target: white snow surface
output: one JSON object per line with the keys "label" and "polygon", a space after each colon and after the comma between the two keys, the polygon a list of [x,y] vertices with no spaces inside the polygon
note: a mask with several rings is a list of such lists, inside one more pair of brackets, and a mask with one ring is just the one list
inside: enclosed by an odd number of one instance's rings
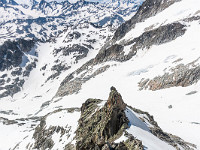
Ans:
{"label": "white snow surface", "polygon": [[135,126],[131,126],[127,131],[131,134],[135,136],[138,139],[142,141],[144,148],[144,149],[153,150],[173,150],[174,148],[174,150],[176,149],[166,143],[160,140],[152,134],[144,130],[143,130],[139,127]]}
{"label": "white snow surface", "polygon": [[[91,2],[107,3],[119,2],[123,4],[137,3],[141,3],[145,0],[85,0]],[[63,2],[67,0],[46,0],[48,2],[56,1],[57,2]],[[76,3],[77,1],[81,1],[79,0],[68,0],[70,3]],[[37,0],[38,2],[41,0]]]}
{"label": "white snow surface", "polygon": [[114,31],[118,26],[126,20],[130,19],[135,13],[140,5],[141,5],[142,1],[132,2],[128,5],[122,4],[119,8],[118,2],[100,3],[89,3],[85,5],[83,1],[79,1],[76,3],[71,3],[71,4],[66,1],[62,3],[58,3],[54,1],[50,2],[43,1],[43,3],[38,3],[34,0],[17,0],[21,5],[12,5],[8,3],[0,7],[0,41],[0,45],[4,43],[7,40],[15,40],[21,38],[29,39],[36,38],[42,40],[48,40],[53,37],[58,36],[61,32],[69,27],[73,26],[75,28],[81,24],[92,23],[96,25],[105,27],[109,28]]}
{"label": "white snow surface", "polygon": [[[78,122],[77,122],[80,117],[80,112],[69,113],[66,111],[62,111],[57,113],[56,113],[49,116],[46,120],[47,128],[50,126],[58,126],[65,127],[68,123],[73,129],[71,130],[75,131],[78,125]],[[77,121],[74,121],[75,120]]]}
{"label": "white snow surface", "polygon": [[129,108],[128,107],[125,111],[125,113],[130,122],[130,124],[139,128],[141,128],[141,129],[146,131],[149,132],[149,129],[146,124],[139,119],[136,115],[135,112],[134,112]]}
{"label": "white snow surface", "polygon": [[[151,79],[158,75],[162,75],[171,68],[176,66],[180,63],[187,64],[197,59],[196,65],[199,65],[199,60],[200,44],[198,40],[200,37],[199,22],[194,20],[187,29],[186,33],[182,36],[171,42],[158,46],[152,46],[149,50],[145,50],[138,52],[137,56],[127,62],[123,63],[117,63],[112,65],[113,67],[106,72],[91,80],[84,85],[81,93],[89,93],[93,96],[105,99],[108,94],[109,87],[114,86],[116,87],[123,97],[124,101],[128,104],[132,106],[148,112],[153,115],[159,126],[165,131],[179,136],[185,140],[189,142],[193,143],[197,145],[199,149],[200,117],[199,108],[200,84],[199,82],[190,86],[186,87],[174,87],[156,91],[152,91],[146,90],[140,91],[138,86],[138,82],[143,78],[149,78]],[[197,93],[193,95],[185,95],[192,91],[197,91]],[[172,63],[177,59],[182,58],[180,62],[176,63]],[[170,109],[167,107],[171,104],[174,108]],[[91,94],[89,89],[93,89],[93,92]],[[94,88],[98,86],[98,89]],[[92,94],[96,92],[96,95]]]}
{"label": "white snow surface", "polygon": [[143,145],[145,149],[152,150],[161,150],[159,149],[168,150],[176,149],[174,148],[168,144],[162,141],[152,134],[146,124],[139,119],[136,115],[136,113],[129,108],[127,106],[127,109],[125,111],[126,115],[130,122],[130,128],[127,129],[127,132],[131,134],[137,139],[141,140]]}

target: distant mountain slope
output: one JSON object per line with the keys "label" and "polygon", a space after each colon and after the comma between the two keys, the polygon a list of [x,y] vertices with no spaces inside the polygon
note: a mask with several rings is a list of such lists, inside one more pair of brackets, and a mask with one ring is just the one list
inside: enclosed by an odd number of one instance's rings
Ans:
{"label": "distant mountain slope", "polygon": [[[118,2],[116,3],[126,4],[128,5],[132,3],[141,3],[145,0],[87,0],[85,1],[92,2],[107,3],[114,3]],[[35,3],[38,3],[42,0],[12,0],[18,3],[19,4],[24,4],[29,6]],[[44,0],[47,2],[55,2],[59,3],[67,1],[67,0]],[[70,3],[75,3],[79,1],[82,1],[80,0],[68,0]]]}
{"label": "distant mountain slope", "polygon": [[108,26],[112,26],[112,30],[116,28],[122,23],[129,18],[130,14],[134,15],[141,3],[135,3],[132,5],[127,7],[123,7],[119,8],[113,5],[109,4],[100,4],[92,2],[80,1],[76,3],[72,4],[67,1],[61,3],[51,2],[49,3],[43,0],[38,3],[35,1],[31,1],[31,7],[20,5],[14,5],[11,3],[4,2],[6,3],[2,6],[0,6],[1,17],[0,24],[0,32],[1,30],[0,37],[0,44],[9,39],[13,40],[21,38],[45,40],[49,40],[53,36],[55,36],[70,26],[76,26],[83,23],[90,23],[97,27]]}
{"label": "distant mountain slope", "polygon": [[[96,50],[95,54],[99,49],[113,34],[116,28],[125,21],[126,15],[118,11],[124,11],[124,8],[116,8],[113,6],[91,2],[82,1],[72,4],[67,1],[61,3],[51,2],[49,3],[43,0],[38,3],[34,1],[31,7],[11,3],[11,1],[3,1],[5,5],[0,7],[2,18],[0,22],[0,44],[1,55],[0,68],[1,70],[0,75],[2,76],[0,88],[0,97],[11,96],[20,91],[26,79],[25,79],[30,73],[33,68],[36,68],[36,62],[38,61],[38,57],[37,53],[39,53],[37,49],[40,49],[37,42],[48,43],[52,43],[53,45],[51,55],[57,56],[59,58],[54,59],[51,64],[53,68],[48,68],[51,70],[52,74],[45,77],[47,81],[52,78],[52,79],[60,75],[61,71],[68,70],[74,63],[78,63],[78,61],[87,56],[90,50]],[[132,5],[127,12],[135,12],[140,5],[135,3],[134,8]],[[32,41],[36,45],[29,46],[27,41]],[[24,46],[28,48],[25,52],[19,48]],[[18,43],[21,39],[25,40],[19,45]],[[72,59],[67,61],[64,59]],[[46,65],[44,64],[40,69]],[[6,51],[10,49],[10,52]],[[11,54],[9,53],[16,51]]]}

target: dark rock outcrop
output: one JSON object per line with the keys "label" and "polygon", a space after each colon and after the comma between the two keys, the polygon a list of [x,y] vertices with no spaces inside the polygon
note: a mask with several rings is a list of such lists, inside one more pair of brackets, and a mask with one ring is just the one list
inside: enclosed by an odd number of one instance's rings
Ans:
{"label": "dark rock outcrop", "polygon": [[[140,49],[149,48],[153,45],[159,45],[164,43],[169,42],[181,36],[185,33],[186,29],[184,29],[185,26],[179,23],[171,23],[173,24],[168,24],[164,26],[162,26],[156,29],[144,32],[143,34],[136,38],[131,41],[128,42],[123,45],[116,44],[108,48],[102,48],[99,52],[94,59],[92,59],[83,65],[78,69],[66,77],[61,84],[56,95],[57,96],[62,96],[71,94],[76,93],[81,89],[82,84],[89,80],[90,78],[95,76],[103,72],[109,68],[109,66],[105,66],[101,68],[100,68],[95,72],[99,72],[89,75],[85,76],[86,72],[89,72],[88,68],[107,61],[118,61],[122,62],[126,61],[130,59],[138,53],[136,52]],[[131,45],[131,49],[127,55],[124,55],[124,46],[128,46]],[[75,74],[80,76],[76,78],[74,78],[74,77]]]}
{"label": "dark rock outcrop", "polygon": [[33,139],[36,141],[32,144],[26,146],[30,148],[28,149],[38,149],[43,150],[48,149],[52,149],[52,148],[54,145],[55,144],[52,138],[52,137],[56,132],[56,134],[60,134],[60,138],[61,137],[65,135],[65,137],[70,137],[72,130],[71,132],[71,128],[70,124],[69,127],[66,122],[67,127],[57,126],[51,126],[47,127],[46,121],[47,117],[48,117],[53,114],[56,113],[63,111],[67,111],[69,113],[78,112],[81,110],[78,108],[69,108],[65,109],[60,109],[52,112],[41,118],[40,124],[35,128],[35,131],[33,135]]}
{"label": "dark rock outcrop", "polygon": [[125,114],[124,110],[126,109],[126,105],[123,101],[121,96],[113,86],[111,90],[108,100],[102,108],[97,107],[102,101],[103,100],[93,99],[89,99],[82,105],[81,110],[81,117],[79,121],[79,125],[77,130],[76,133],[76,141],[77,139],[76,148],[78,150],[95,150],[93,149],[102,150],[107,150],[111,149],[116,150],[122,150],[135,149],[142,150],[143,148],[141,141],[134,139],[133,137],[129,139],[124,142],[118,143],[114,143],[115,140],[122,136],[123,132],[129,127],[128,125],[129,121]]}
{"label": "dark rock outcrop", "polygon": [[104,61],[115,60],[116,60],[117,56],[118,58],[120,54],[123,50],[125,48],[121,45],[116,44],[112,46],[107,49],[104,50],[99,52],[95,58],[95,63],[99,63]]}
{"label": "dark rock outcrop", "polygon": [[57,126],[52,126],[47,129],[46,128],[46,123],[44,119],[42,119],[39,125],[36,127],[35,132],[33,136],[33,137],[35,140],[35,141],[33,149],[40,149],[44,150],[47,149],[51,149],[55,143],[54,143],[52,139],[51,139],[53,134],[55,133],[62,132],[60,133],[65,134],[65,130],[66,131],[63,127]]}
{"label": "dark rock outcrop", "polygon": [[169,1],[163,0],[147,0],[143,2],[143,3],[140,7],[136,14],[129,20],[127,21],[119,27],[116,31],[114,35],[113,40],[114,41],[118,40],[125,36],[127,32],[128,32],[134,27],[136,23],[141,22],[150,17],[154,16],[176,2],[181,1],[179,0],[167,0]]}
{"label": "dark rock outcrop", "polygon": [[[60,135],[59,139],[62,143],[66,140],[66,136],[69,138],[71,135],[70,141],[66,142],[63,146],[65,150],[143,150],[145,147],[140,140],[139,140],[126,129],[133,125],[130,121],[126,116],[127,110],[131,110],[139,116],[141,116],[137,118],[146,124],[149,132],[151,133],[161,140],[171,145],[178,150],[182,149],[193,150],[195,147],[195,145],[188,143],[184,141],[180,138],[171,134],[166,133],[159,127],[157,123],[152,116],[148,113],[131,107],[126,105],[123,100],[121,95],[118,92],[115,87],[111,87],[111,90],[107,101],[104,104],[104,101],[99,99],[89,99],[85,101],[80,109],[76,108],[60,109],[48,114],[42,118],[39,125],[35,129],[33,136],[35,142],[26,146],[30,149],[50,149],[56,148],[53,137],[55,133]],[[73,113],[77,111],[81,113],[80,118],[78,121],[78,126],[76,130],[71,131],[70,124],[65,128],[58,126],[47,126],[46,119],[53,114],[59,112],[67,110],[68,113]],[[125,140],[117,142],[116,140],[120,138],[121,136],[125,136]],[[69,120],[65,120],[67,125],[68,121]]]}
{"label": "dark rock outcrop", "polygon": [[179,86],[185,87],[193,84],[198,82],[200,79],[200,66],[191,67],[190,68],[191,64],[185,65],[181,64],[172,69],[172,73],[166,73],[162,76],[158,76],[152,79],[142,79],[139,83],[140,90],[145,89],[153,90],[153,91],[167,88]]}
{"label": "dark rock outcrop", "polygon": [[72,32],[74,33],[69,33],[66,38],[72,40],[73,39],[77,39],[81,37],[81,33],[80,33],[76,31]]}
{"label": "dark rock outcrop", "polygon": [[52,80],[59,76],[62,72],[63,71],[67,70],[71,68],[70,66],[66,66],[61,63],[53,66],[52,65],[51,71],[55,72],[55,73],[51,75],[47,78],[45,82],[49,81],[47,80]]}
{"label": "dark rock outcrop", "polygon": [[27,40],[21,39],[17,41],[8,41],[4,42],[4,44],[0,46],[0,71],[4,71],[6,69],[10,69],[12,67],[18,67],[22,62],[22,56],[24,55],[23,52],[29,52],[33,47],[35,44],[34,40]]}
{"label": "dark rock outcrop", "polygon": [[138,37],[133,39],[134,40],[129,41],[126,43],[124,43],[124,46],[132,45],[130,51],[126,56],[117,58],[122,61],[124,61],[128,60],[134,56],[136,55],[138,50],[141,49],[147,48],[148,50],[151,46],[155,45],[159,45],[172,41],[181,36],[185,34],[186,31],[185,26],[180,23],[176,22],[174,23],[165,25],[153,30],[147,31]]}
{"label": "dark rock outcrop", "polygon": [[176,23],[169,24],[162,26],[161,26],[156,29],[144,32],[142,35],[124,44],[125,46],[128,45],[132,44],[133,43],[137,43],[133,46],[137,47],[137,49],[142,48],[150,48],[150,46],[154,45],[158,45],[169,42],[174,40],[178,37],[182,36],[185,33],[186,29],[184,29],[185,25],[180,24],[182,23],[174,22]]}
{"label": "dark rock outcrop", "polygon": [[76,44],[75,44],[70,47],[64,47],[57,49],[54,50],[54,54],[56,57],[57,53],[62,52],[64,56],[67,56],[71,54],[72,53],[77,53],[77,54],[75,57],[74,55],[76,62],[81,59],[87,56],[87,55],[89,51],[89,49],[83,46]]}
{"label": "dark rock outcrop", "polygon": [[61,97],[63,96],[72,94],[77,93],[81,90],[82,84],[86,82],[92,78],[95,77],[103,72],[104,72],[111,66],[107,65],[105,66],[104,66],[98,69],[90,75],[85,76],[85,75],[87,72],[82,74],[81,77],[78,77],[74,78],[74,74],[75,76],[76,72],[74,72],[68,75],[63,81],[56,94],[56,96],[61,96]]}
{"label": "dark rock outcrop", "polygon": [[[120,45],[116,44],[108,48],[103,49],[99,52],[95,58],[94,62],[97,63],[99,63],[112,60],[121,62],[126,61],[132,58],[136,54],[139,49],[143,49],[145,48],[149,49],[151,46],[156,45],[160,45],[174,40],[178,37],[182,36],[186,31],[187,30],[183,28],[186,27],[180,23],[176,22],[175,23],[169,24],[162,26],[161,26],[156,29],[144,32],[143,34],[138,37],[137,37],[130,41],[123,43],[123,45]],[[125,56],[123,50],[125,46],[128,46],[132,44],[130,52],[126,55]]]}
{"label": "dark rock outcrop", "polygon": [[[32,70],[32,69],[36,67],[36,63],[37,59],[35,59],[31,62],[30,62],[24,58],[26,57],[24,53],[26,53],[30,52],[35,45],[35,40],[28,40],[20,39],[16,41],[8,41],[4,42],[4,44],[0,46],[0,71],[11,70],[11,75],[7,80],[8,85],[5,85],[5,80],[0,80],[0,90],[4,90],[3,91],[0,95],[0,98],[8,96],[12,96],[21,90],[21,88],[23,85],[25,81],[24,79],[20,79],[20,76],[29,76],[29,75]],[[3,76],[6,77],[6,74]],[[36,52],[35,55],[37,55]]]}
{"label": "dark rock outcrop", "polygon": [[36,67],[36,63],[34,62],[33,62],[29,64],[25,67],[25,71],[23,72],[23,76],[29,76],[31,71],[32,71],[32,69]]}

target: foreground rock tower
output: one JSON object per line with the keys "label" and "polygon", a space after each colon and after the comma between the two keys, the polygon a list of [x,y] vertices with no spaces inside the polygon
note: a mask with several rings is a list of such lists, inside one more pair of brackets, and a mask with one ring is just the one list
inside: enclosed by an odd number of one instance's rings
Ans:
{"label": "foreground rock tower", "polygon": [[128,119],[125,114],[126,105],[123,101],[121,96],[114,87],[111,87],[111,89],[108,100],[102,108],[98,108],[98,103],[99,105],[102,101],[103,100],[95,99],[89,99],[82,105],[81,110],[81,117],[79,121],[79,126],[76,132],[76,137],[77,141],[76,148],[78,150],[107,150],[114,149],[118,150],[135,149],[139,149],[137,150],[143,149],[142,143],[139,141],[133,138],[128,139],[127,141],[116,144],[114,141],[119,138],[128,127],[129,120]]}
{"label": "foreground rock tower", "polygon": [[[56,146],[55,137],[59,137],[59,144],[62,144],[64,150],[143,150],[146,146],[154,147],[155,150],[161,150],[164,144],[166,150],[177,149],[194,150],[196,146],[189,143],[174,135],[163,132],[162,130],[154,120],[152,116],[145,112],[127,105],[123,101],[121,94],[113,87],[112,87],[109,95],[108,100],[104,101],[99,99],[89,99],[84,103],[83,103],[81,108],[72,108],[60,109],[48,114],[42,118],[40,123],[35,129],[33,136],[33,143],[29,143],[27,146],[28,149],[35,149],[46,150],[44,149],[54,150]],[[73,126],[69,124],[67,119],[62,120],[64,116],[74,116],[74,112],[76,115],[80,113],[80,117],[74,119],[78,126]],[[51,125],[48,120],[53,116],[57,116],[62,123],[57,125],[53,124]],[[148,143],[143,140],[148,138]],[[133,131],[139,131],[139,135],[137,132],[133,133]],[[141,139],[137,137],[141,134]],[[64,122],[65,124],[61,124]],[[158,143],[162,143],[161,145]]]}

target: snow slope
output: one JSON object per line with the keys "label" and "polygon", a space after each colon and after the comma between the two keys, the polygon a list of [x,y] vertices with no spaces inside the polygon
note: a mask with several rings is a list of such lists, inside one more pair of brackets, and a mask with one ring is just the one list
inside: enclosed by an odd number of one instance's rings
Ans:
{"label": "snow slope", "polygon": [[162,141],[152,134],[149,130],[149,129],[146,124],[139,119],[140,118],[136,116],[137,114],[129,108],[127,108],[125,112],[129,120],[131,125],[129,129],[127,129],[128,133],[132,134],[133,135],[138,139],[142,141],[145,148],[145,149],[154,150],[164,149],[168,150],[170,149],[174,149],[173,147]]}
{"label": "snow slope", "polygon": [[[174,22],[179,22],[186,25],[186,33],[182,36],[168,43],[160,45],[154,45],[148,49],[139,50],[136,56],[135,56],[130,60],[124,63],[108,62],[101,65],[100,66],[110,65],[111,67],[108,71],[90,80],[83,85],[79,94],[87,93],[91,97],[95,96],[104,99],[106,99],[108,88],[113,85],[122,93],[126,102],[137,108],[150,112],[155,118],[160,126],[166,131],[177,135],[188,141],[197,145],[199,150],[199,134],[200,128],[199,124],[200,120],[199,111],[199,82],[187,87],[176,87],[155,91],[146,90],[142,91],[139,90],[138,83],[143,78],[152,78],[170,71],[170,70],[178,65],[182,64],[186,65],[194,61],[195,66],[199,66],[199,32],[199,19],[190,21],[186,19],[193,16],[199,18],[199,1],[197,0],[191,1],[183,0],[174,4],[163,11],[141,23],[137,23],[135,27],[121,40],[116,43],[120,44],[123,40],[128,41],[142,34],[149,27],[153,25],[153,29],[155,29],[162,25],[168,24]],[[128,52],[130,51],[130,46],[128,46],[123,49]],[[194,94],[187,94],[193,91],[195,91]],[[89,92],[91,88],[94,92]],[[172,105],[172,109],[170,109],[169,105]]]}
{"label": "snow slope", "polygon": [[[146,90],[140,91],[138,86],[138,82],[143,78],[152,78],[158,75],[163,75],[167,71],[181,63],[187,64],[197,59],[196,65],[199,65],[199,32],[199,21],[194,21],[188,28],[185,35],[169,43],[164,44],[159,46],[154,46],[147,50],[140,51],[136,56],[129,61],[124,63],[116,63],[112,64],[113,67],[106,72],[96,78],[91,80],[84,85],[81,93],[89,93],[90,97],[94,96],[92,93],[97,93],[100,98],[106,99],[106,96],[104,94],[108,88],[113,85],[121,92],[126,103],[127,103],[134,107],[147,111],[154,116],[161,128],[168,132],[172,133],[179,136],[185,140],[195,144],[199,147],[200,118],[199,114],[199,94],[200,90],[199,86],[200,84],[199,82],[193,85],[186,87],[174,87],[156,91],[152,91]],[[192,91],[196,91],[196,93],[191,95],[187,95]],[[181,57],[181,62],[173,63]],[[172,104],[172,109],[167,108]],[[91,94],[89,89],[93,89],[93,91]],[[99,89],[95,89],[96,86]]]}
{"label": "snow slope", "polygon": [[[94,98],[107,99],[108,91],[111,86],[115,86],[122,95],[127,104],[148,112],[153,115],[159,126],[166,132],[179,136],[186,141],[190,142],[197,145],[197,149],[200,149],[200,114],[199,110],[200,86],[200,81],[194,84],[186,87],[173,87],[154,91],[148,90],[141,90],[137,83],[144,79],[148,78],[152,79],[157,76],[166,73],[170,73],[171,69],[181,64],[186,65],[193,62],[194,66],[199,66],[200,38],[200,22],[198,18],[191,21],[183,20],[192,17],[200,17],[200,0],[183,0],[175,3],[161,12],[139,23],[121,39],[117,41],[117,44],[121,44],[141,35],[144,31],[155,29],[161,26],[175,22],[179,22],[185,25],[186,31],[184,35],[179,37],[172,41],[159,45],[154,45],[147,49],[139,49],[136,55],[126,62],[109,61],[90,67],[86,73],[91,74],[100,67],[110,65],[108,70],[96,76],[83,84],[80,91],[78,93],[61,97],[54,97],[61,83],[67,76],[96,55],[101,46],[105,43],[106,39],[102,37],[97,43],[103,40],[103,42],[93,46],[97,49],[89,52],[88,56],[76,64],[74,64],[68,58],[58,55],[56,59],[53,54],[54,48],[66,45],[62,42],[68,33],[64,33],[59,36],[56,43],[39,43],[37,48],[38,56],[37,66],[26,80],[24,85],[22,91],[16,94],[12,97],[8,97],[0,99],[0,117],[14,120],[21,118],[30,118],[22,123],[25,125],[19,126],[20,121],[16,124],[6,125],[0,122],[1,142],[0,149],[7,149],[12,148],[19,143],[26,138],[22,144],[30,141],[34,128],[33,124],[38,124],[40,121],[29,119],[32,117],[38,117],[43,116],[58,109],[62,109],[74,107],[80,107],[83,102],[90,97]],[[138,121],[134,114],[128,110],[127,116],[132,124],[128,132],[137,136],[137,138],[142,140],[147,149],[159,149],[164,146],[167,150],[172,148],[148,133],[148,125]],[[51,68],[57,58],[62,60],[65,63],[72,63],[72,67],[68,70],[62,72],[56,79],[45,82],[48,76],[52,74]],[[50,66],[44,73],[40,70],[46,63]],[[124,47],[124,52],[129,53],[131,45]],[[100,32],[100,30],[95,28],[90,27],[96,32]],[[72,124],[76,124],[77,118],[75,118]],[[101,37],[96,33],[97,38]],[[107,28],[103,34],[107,33]],[[76,74],[77,78],[81,75]],[[12,143],[9,142],[12,138]],[[187,94],[193,92],[193,94]],[[19,150],[21,145],[19,144]]]}
{"label": "snow slope", "polygon": [[24,6],[22,0],[20,5],[5,4],[5,6],[0,6],[0,18],[1,16],[0,25],[0,45],[7,40],[13,40],[21,38],[29,39],[33,38],[43,40],[49,40],[52,36],[56,36],[65,29],[70,26],[74,26],[74,27],[87,22],[93,24],[98,27],[104,26],[109,28],[111,25],[112,30],[116,29],[119,25],[129,18],[134,15],[141,3],[133,3],[129,6],[121,7],[115,6],[115,3],[111,2],[109,4],[97,3],[83,1],[79,1],[75,3],[70,3],[66,1],[62,3],[50,2],[42,1],[38,3],[34,1],[24,1],[28,5],[31,3],[31,6]]}

